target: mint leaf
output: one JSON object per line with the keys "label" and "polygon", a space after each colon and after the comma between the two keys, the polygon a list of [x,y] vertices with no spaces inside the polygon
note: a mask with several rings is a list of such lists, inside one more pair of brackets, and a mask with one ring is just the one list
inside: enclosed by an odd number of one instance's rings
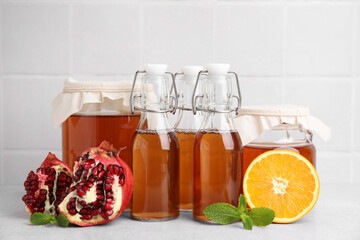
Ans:
{"label": "mint leaf", "polygon": [[247,213],[248,211],[246,207],[247,203],[246,205],[246,199],[244,195],[240,194],[238,202],[238,209],[240,212],[241,213]]}
{"label": "mint leaf", "polygon": [[63,214],[59,214],[56,218],[58,222],[58,224],[62,227],[68,227],[69,223],[69,221]]}
{"label": "mint leaf", "polygon": [[252,230],[253,225],[253,221],[248,215],[244,214],[242,214],[241,217],[242,222],[245,229],[250,230]]}
{"label": "mint leaf", "polygon": [[266,226],[270,224],[271,224],[275,217],[275,213],[274,210],[264,207],[260,207],[258,208],[254,208],[250,210],[247,214],[253,221],[253,224],[257,226]]}
{"label": "mint leaf", "polygon": [[52,224],[56,223],[57,220],[56,219],[54,216],[50,216],[50,223]]}
{"label": "mint leaf", "polygon": [[45,214],[40,212],[36,212],[32,214],[30,218],[30,222],[34,225],[44,225],[50,223],[52,216],[50,215]]}
{"label": "mint leaf", "polygon": [[216,222],[224,225],[232,223],[240,220],[240,213],[237,208],[229,204],[225,203],[215,203],[206,207],[204,211],[203,212],[206,217]]}

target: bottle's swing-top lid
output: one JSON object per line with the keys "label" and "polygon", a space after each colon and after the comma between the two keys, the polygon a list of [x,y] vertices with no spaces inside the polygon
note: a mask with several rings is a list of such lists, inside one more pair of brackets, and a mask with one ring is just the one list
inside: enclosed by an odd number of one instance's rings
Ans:
{"label": "bottle's swing-top lid", "polygon": [[167,69],[167,64],[144,64],[144,69],[146,72],[146,74],[153,75],[164,75]]}
{"label": "bottle's swing-top lid", "polygon": [[265,105],[263,106],[246,106],[242,107],[238,116],[234,120],[234,124],[241,137],[243,145],[245,145],[250,142],[259,137],[263,130],[270,129],[283,123],[294,124],[301,124],[304,128],[317,133],[322,139],[326,141],[330,138],[331,130],[328,126],[319,119],[311,115],[308,108],[296,105]]}
{"label": "bottle's swing-top lid", "polygon": [[208,75],[215,76],[222,75],[226,75],[228,72],[230,68],[230,66],[229,64],[215,63],[211,63],[206,65],[206,70],[208,71]]}
{"label": "bottle's swing-top lid", "polygon": [[197,77],[199,72],[203,70],[203,67],[201,66],[183,66],[181,69],[185,77],[186,76]]}

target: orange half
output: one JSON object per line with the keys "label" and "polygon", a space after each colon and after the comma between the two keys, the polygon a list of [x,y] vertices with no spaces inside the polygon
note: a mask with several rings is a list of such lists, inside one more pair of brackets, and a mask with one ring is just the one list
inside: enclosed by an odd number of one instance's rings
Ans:
{"label": "orange half", "polygon": [[305,158],[301,155],[295,152],[287,150],[272,150],[262,154],[252,161],[245,174],[243,184],[243,188],[248,204],[251,208],[258,207],[267,207],[275,210],[275,217],[274,222],[281,223],[288,223],[293,222],[301,218],[309,212],[314,206],[318,198],[320,185],[319,178],[313,165]]}

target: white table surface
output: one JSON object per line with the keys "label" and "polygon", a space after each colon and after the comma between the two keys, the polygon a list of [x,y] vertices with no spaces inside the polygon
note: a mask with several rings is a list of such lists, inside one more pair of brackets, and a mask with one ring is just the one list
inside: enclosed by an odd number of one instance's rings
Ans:
{"label": "white table surface", "polygon": [[179,218],[172,221],[151,223],[134,221],[129,218],[129,213],[125,213],[117,219],[105,225],[89,227],[79,227],[73,226],[66,228],[62,228],[57,225],[35,226],[30,224],[29,215],[25,212],[24,205],[21,199],[25,192],[22,186],[0,186],[0,240],[23,239],[43,239],[47,240],[56,239],[76,240],[89,239],[105,240],[115,239],[119,240],[128,239],[182,239],[234,239],[238,240],[263,239],[269,240],[274,239],[312,239],[321,240],[338,239],[342,240],[349,239],[360,240],[360,184],[322,184],[318,201],[313,210],[297,222],[290,224],[272,224],[266,227],[254,227],[252,231],[244,230],[241,223],[236,223],[226,226],[205,224],[193,221],[190,212],[181,213]]}

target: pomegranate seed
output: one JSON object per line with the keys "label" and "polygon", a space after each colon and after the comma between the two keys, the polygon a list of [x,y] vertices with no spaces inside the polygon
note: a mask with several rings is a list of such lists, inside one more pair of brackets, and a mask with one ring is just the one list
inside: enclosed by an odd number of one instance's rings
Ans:
{"label": "pomegranate seed", "polygon": [[105,190],[108,191],[112,190],[112,185],[108,183],[105,185]]}
{"label": "pomegranate seed", "polygon": [[104,209],[107,210],[112,210],[114,206],[113,204],[108,203],[106,204],[105,205]]}
{"label": "pomegranate seed", "polygon": [[92,182],[88,180],[87,182],[86,180],[86,184],[90,189],[93,185],[93,182]]}
{"label": "pomegranate seed", "polygon": [[99,172],[98,168],[93,168],[92,171],[93,175],[97,176]]}
{"label": "pomegranate seed", "polygon": [[110,177],[110,179],[113,175],[111,172],[111,170],[107,170],[106,173],[106,177]]}
{"label": "pomegranate seed", "polygon": [[77,193],[80,197],[84,197],[85,193],[82,189],[79,189],[77,192]]}
{"label": "pomegranate seed", "polygon": [[65,188],[66,186],[66,182],[58,182],[58,186],[63,187]]}
{"label": "pomegranate seed", "polygon": [[66,182],[70,185],[72,181],[72,178],[69,176],[66,177]]}
{"label": "pomegranate seed", "polygon": [[90,175],[88,180],[93,183],[96,179],[92,173],[91,175]]}
{"label": "pomegranate seed", "polygon": [[124,185],[125,181],[125,176],[126,175],[122,174],[119,179],[119,183],[122,187]]}
{"label": "pomegranate seed", "polygon": [[106,177],[105,180],[106,183],[113,183],[114,179],[115,178],[110,177]]}
{"label": "pomegranate seed", "polygon": [[92,215],[88,214],[90,215],[84,215],[83,214],[82,219],[88,220],[91,220],[92,219]]}
{"label": "pomegranate seed", "polygon": [[86,206],[86,202],[83,200],[78,200],[78,203],[83,206]]}
{"label": "pomegranate seed", "polygon": [[101,171],[104,167],[104,165],[100,163],[97,165],[98,170]]}
{"label": "pomegranate seed", "polygon": [[63,172],[59,175],[58,180],[58,181],[65,182],[66,182],[66,176]]}
{"label": "pomegranate seed", "polygon": [[113,210],[110,210],[106,211],[107,216],[111,216],[113,214]]}
{"label": "pomegranate seed", "polygon": [[103,217],[101,218],[108,219],[108,217],[105,211],[103,211],[99,214]]}
{"label": "pomegranate seed", "polygon": [[103,170],[99,172],[98,177],[100,179],[102,179],[105,173],[105,171]]}
{"label": "pomegranate seed", "polygon": [[77,213],[76,209],[69,209],[71,210],[68,209],[70,214],[73,215],[75,215]]}

